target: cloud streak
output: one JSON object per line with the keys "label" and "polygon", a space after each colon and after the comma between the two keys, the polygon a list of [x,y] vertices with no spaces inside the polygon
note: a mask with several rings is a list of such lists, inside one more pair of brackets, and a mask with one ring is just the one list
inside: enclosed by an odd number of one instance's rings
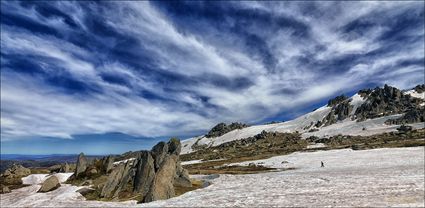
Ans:
{"label": "cloud streak", "polygon": [[308,107],[341,93],[360,89],[366,86],[380,85],[388,83],[404,89],[423,82],[424,64],[424,5],[420,2],[343,2],[336,4],[321,2],[141,2],[53,2],[47,3],[5,1],[2,3],[1,42],[1,140],[41,137],[70,138],[74,135],[119,132],[135,136],[153,137],[191,135],[202,133],[216,123],[234,121],[254,123],[265,121],[278,115],[293,114],[292,109],[305,111]]}

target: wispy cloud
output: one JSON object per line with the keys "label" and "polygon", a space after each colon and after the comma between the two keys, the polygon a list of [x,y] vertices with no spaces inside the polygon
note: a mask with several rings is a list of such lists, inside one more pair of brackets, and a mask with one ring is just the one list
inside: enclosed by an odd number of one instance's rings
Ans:
{"label": "wispy cloud", "polygon": [[420,2],[342,2],[337,4],[324,2],[102,2],[53,2],[41,4],[34,2],[2,1],[1,42],[1,132],[2,140],[37,137],[71,138],[78,134],[120,132],[136,136],[154,136],[189,135],[204,131],[216,123],[224,121],[260,122],[285,113],[292,114],[291,108],[301,109],[343,92],[349,92],[367,86],[388,83],[404,89],[423,82],[424,65],[424,5]]}

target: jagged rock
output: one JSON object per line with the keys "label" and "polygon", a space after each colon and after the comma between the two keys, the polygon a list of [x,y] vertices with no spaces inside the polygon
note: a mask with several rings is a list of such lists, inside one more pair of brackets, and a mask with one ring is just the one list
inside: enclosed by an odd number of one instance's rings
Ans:
{"label": "jagged rock", "polygon": [[343,102],[348,99],[348,97],[344,95],[342,95],[335,97],[335,98],[328,101],[328,106],[331,107],[332,107]]}
{"label": "jagged rock", "polygon": [[171,138],[169,142],[167,143],[168,145],[168,150],[169,154],[171,154],[180,155],[181,151],[181,144],[179,140],[175,138]]}
{"label": "jagged rock", "polygon": [[70,172],[70,167],[68,163],[64,163],[66,164],[62,164],[60,170],[60,172],[64,173],[69,172]]}
{"label": "jagged rock", "polygon": [[136,160],[138,161],[136,165],[136,174],[134,182],[134,187],[133,191],[139,193],[143,196],[147,194],[154,179],[155,175],[154,160],[151,154],[151,152],[147,151],[143,151],[140,155],[140,157]]}
{"label": "jagged rock", "polygon": [[59,163],[58,165],[54,165],[49,167],[48,169],[50,170],[50,173],[59,173],[61,170],[61,166]]}
{"label": "jagged rock", "polygon": [[103,158],[102,161],[102,171],[106,173],[108,173],[113,169],[114,157],[110,155],[108,156]]}
{"label": "jagged rock", "polygon": [[212,137],[216,137],[221,136],[227,133],[236,129],[240,129],[248,127],[248,125],[240,123],[234,122],[236,123],[232,123],[229,125],[224,124],[226,123],[220,123],[213,127],[213,128],[204,136],[208,138]]}
{"label": "jagged rock", "polygon": [[101,195],[103,197],[108,198],[117,197],[121,189],[129,182],[130,178],[130,176],[133,176],[132,171],[133,166],[132,163],[128,162],[127,163],[123,163],[118,165],[111,173],[109,176],[107,181],[102,190]]}
{"label": "jagged rock", "polygon": [[0,194],[10,193],[11,192],[9,188],[7,188],[9,187],[2,184],[0,184]]}
{"label": "jagged rock", "polygon": [[29,176],[27,175],[31,174],[31,170],[22,166],[22,165],[17,164],[13,164],[11,168],[6,169],[2,176],[7,178],[8,177],[20,177]]}
{"label": "jagged rock", "polygon": [[362,91],[362,95],[366,98],[366,102],[365,102],[355,110],[355,115],[358,121],[362,121],[366,119],[370,119],[383,116],[404,113],[412,109],[418,109],[423,100],[404,94],[396,88],[386,85],[383,88],[376,87],[373,91]]}
{"label": "jagged rock", "polygon": [[60,187],[60,183],[57,177],[55,176],[51,176],[43,182],[42,187],[37,191],[40,192],[48,192],[56,189]]}
{"label": "jagged rock", "polygon": [[414,89],[417,93],[421,93],[425,91],[425,84],[421,84],[423,85],[417,85]]}
{"label": "jagged rock", "polygon": [[77,177],[81,174],[85,172],[88,166],[88,162],[86,158],[83,153],[80,153],[77,160],[76,167],[74,174],[75,177]]}
{"label": "jagged rock", "polygon": [[166,155],[167,155],[168,151],[168,144],[164,142],[159,142],[158,144],[153,147],[151,151],[152,155],[153,158],[155,162],[154,161],[155,166],[155,170],[158,170],[161,164],[164,160]]}
{"label": "jagged rock", "polygon": [[170,155],[165,158],[163,163],[157,173],[156,172],[155,178],[149,191],[144,200],[144,202],[151,202],[151,201],[167,199],[173,197],[175,194],[173,185],[176,168],[176,164],[178,156],[176,155]]}
{"label": "jagged rock", "polygon": [[386,124],[390,125],[394,125],[407,124],[412,123],[425,122],[424,108],[420,108],[416,109],[412,109],[406,112],[402,117],[395,119],[390,119],[385,122]]}
{"label": "jagged rock", "polygon": [[[177,139],[170,139],[169,143],[161,142],[154,146],[151,151],[143,151],[137,152],[137,158],[133,160],[118,164],[109,175],[106,180],[99,188],[100,198],[119,199],[123,196],[130,196],[135,197],[141,202],[148,202],[160,199],[167,199],[174,196],[174,185],[184,186],[188,187],[192,185],[189,177],[188,172],[181,167],[179,157],[181,150],[181,142]],[[103,167],[102,170],[107,166],[107,158],[103,158],[100,162],[89,166],[85,172],[88,177],[94,176],[87,173],[94,167]],[[101,171],[100,174],[107,174]]]}

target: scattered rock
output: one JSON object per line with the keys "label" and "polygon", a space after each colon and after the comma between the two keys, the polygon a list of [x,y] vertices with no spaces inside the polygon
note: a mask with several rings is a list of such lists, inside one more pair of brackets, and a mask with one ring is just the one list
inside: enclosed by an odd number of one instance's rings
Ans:
{"label": "scattered rock", "polygon": [[49,178],[45,180],[42,184],[42,187],[37,191],[40,192],[48,192],[56,189],[60,187],[60,183],[57,177],[55,176],[50,176]]}
{"label": "scattered rock", "polygon": [[86,187],[84,187],[79,189],[75,192],[81,193],[79,194],[85,195],[96,191],[95,189]]}

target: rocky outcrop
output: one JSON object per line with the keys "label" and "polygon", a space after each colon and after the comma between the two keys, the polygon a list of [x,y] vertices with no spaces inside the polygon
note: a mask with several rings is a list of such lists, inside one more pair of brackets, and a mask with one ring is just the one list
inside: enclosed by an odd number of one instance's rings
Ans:
{"label": "rocky outcrop", "polygon": [[17,164],[15,164],[13,165],[2,174],[2,176],[7,178],[8,177],[22,177],[27,176],[32,173],[31,172],[30,169],[26,168],[21,165]]}
{"label": "rocky outcrop", "polygon": [[0,185],[0,194],[10,193],[11,192],[9,188],[8,187],[8,186],[1,184]]}
{"label": "rocky outcrop", "polygon": [[390,119],[385,122],[386,124],[390,125],[394,125],[407,124],[412,123],[425,122],[425,116],[424,114],[425,108],[419,108],[417,109],[411,109],[404,114],[404,115],[399,118],[395,119]]}
{"label": "rocky outcrop", "polygon": [[[350,117],[350,115],[351,111],[352,113],[353,107],[350,103],[351,100],[344,96],[339,96],[334,100],[336,101],[331,102],[333,107],[332,108],[331,112],[318,124],[319,126],[323,125],[326,126],[331,125],[337,122],[337,121],[341,121]],[[339,100],[343,98],[345,98],[345,100]]]}
{"label": "rocky outcrop", "polygon": [[386,85],[382,88],[376,88],[371,91],[365,91],[361,94],[366,98],[366,102],[357,108],[355,114],[358,121],[362,121],[366,119],[370,119],[378,117],[397,114],[404,113],[412,109],[417,109],[423,101],[410,95],[406,95],[396,88]]}
{"label": "rocky outcrop", "polygon": [[64,163],[66,164],[62,164],[60,170],[60,172],[64,173],[69,172],[70,172],[70,167],[68,163]]}
{"label": "rocky outcrop", "polygon": [[42,193],[51,191],[56,189],[60,187],[60,184],[59,179],[55,176],[51,176],[45,180],[42,184],[42,187],[37,191]]}
{"label": "rocky outcrop", "polygon": [[112,155],[102,158],[101,162],[102,164],[102,171],[106,173],[109,173],[111,170],[112,172],[114,160],[114,156],[110,156]]}
{"label": "rocky outcrop", "polygon": [[425,92],[425,84],[421,84],[423,85],[418,85],[413,89],[418,93],[420,93]]}
{"label": "rocky outcrop", "polygon": [[78,157],[74,174],[75,177],[77,178],[86,171],[87,168],[89,164],[88,165],[88,161],[87,159],[84,155],[83,153],[80,153]]}
{"label": "rocky outcrop", "polygon": [[[411,123],[424,122],[424,114],[422,113],[425,109],[421,106],[422,100],[411,96],[409,94],[405,94],[396,88],[386,85],[382,88],[368,89],[361,90],[357,93],[366,101],[353,111],[353,107],[349,98],[343,95],[335,97],[335,98],[328,101],[328,106],[333,108],[323,119],[316,122],[314,127],[320,128],[319,127],[331,125],[339,121],[349,118],[352,120],[362,121],[379,117],[398,114],[403,114],[403,116],[397,119],[391,119],[385,122],[390,125],[397,125]],[[420,92],[425,86],[419,85],[415,87],[415,91]],[[304,129],[305,130],[310,129],[311,125]]]}
{"label": "rocky outcrop", "polygon": [[171,139],[168,143],[161,142],[154,146],[151,151],[141,151],[136,160],[126,162],[118,165],[110,174],[102,189],[100,196],[104,198],[119,199],[121,195],[131,194],[137,197],[140,202],[148,202],[156,200],[172,198],[175,195],[174,186],[179,186],[190,187],[191,183],[187,171],[183,169],[180,163],[179,155],[181,151],[181,145],[179,139]]}
{"label": "rocky outcrop", "polygon": [[338,96],[328,101],[328,106],[331,107],[332,107],[345,101],[349,98],[348,97],[344,95],[339,95],[341,96]]}
{"label": "rocky outcrop", "polygon": [[204,136],[208,138],[212,137],[216,137],[221,136],[227,133],[236,129],[240,129],[248,127],[248,125],[240,123],[234,122],[236,123],[230,123],[232,124],[228,125],[224,123],[220,123],[213,127],[213,128]]}
{"label": "rocky outcrop", "polygon": [[155,177],[155,161],[153,157],[152,156],[151,152],[147,151],[143,151],[140,155],[140,156],[137,160],[135,180],[134,185],[134,189],[132,190],[136,193],[140,193],[142,196],[146,196],[149,191]]}

